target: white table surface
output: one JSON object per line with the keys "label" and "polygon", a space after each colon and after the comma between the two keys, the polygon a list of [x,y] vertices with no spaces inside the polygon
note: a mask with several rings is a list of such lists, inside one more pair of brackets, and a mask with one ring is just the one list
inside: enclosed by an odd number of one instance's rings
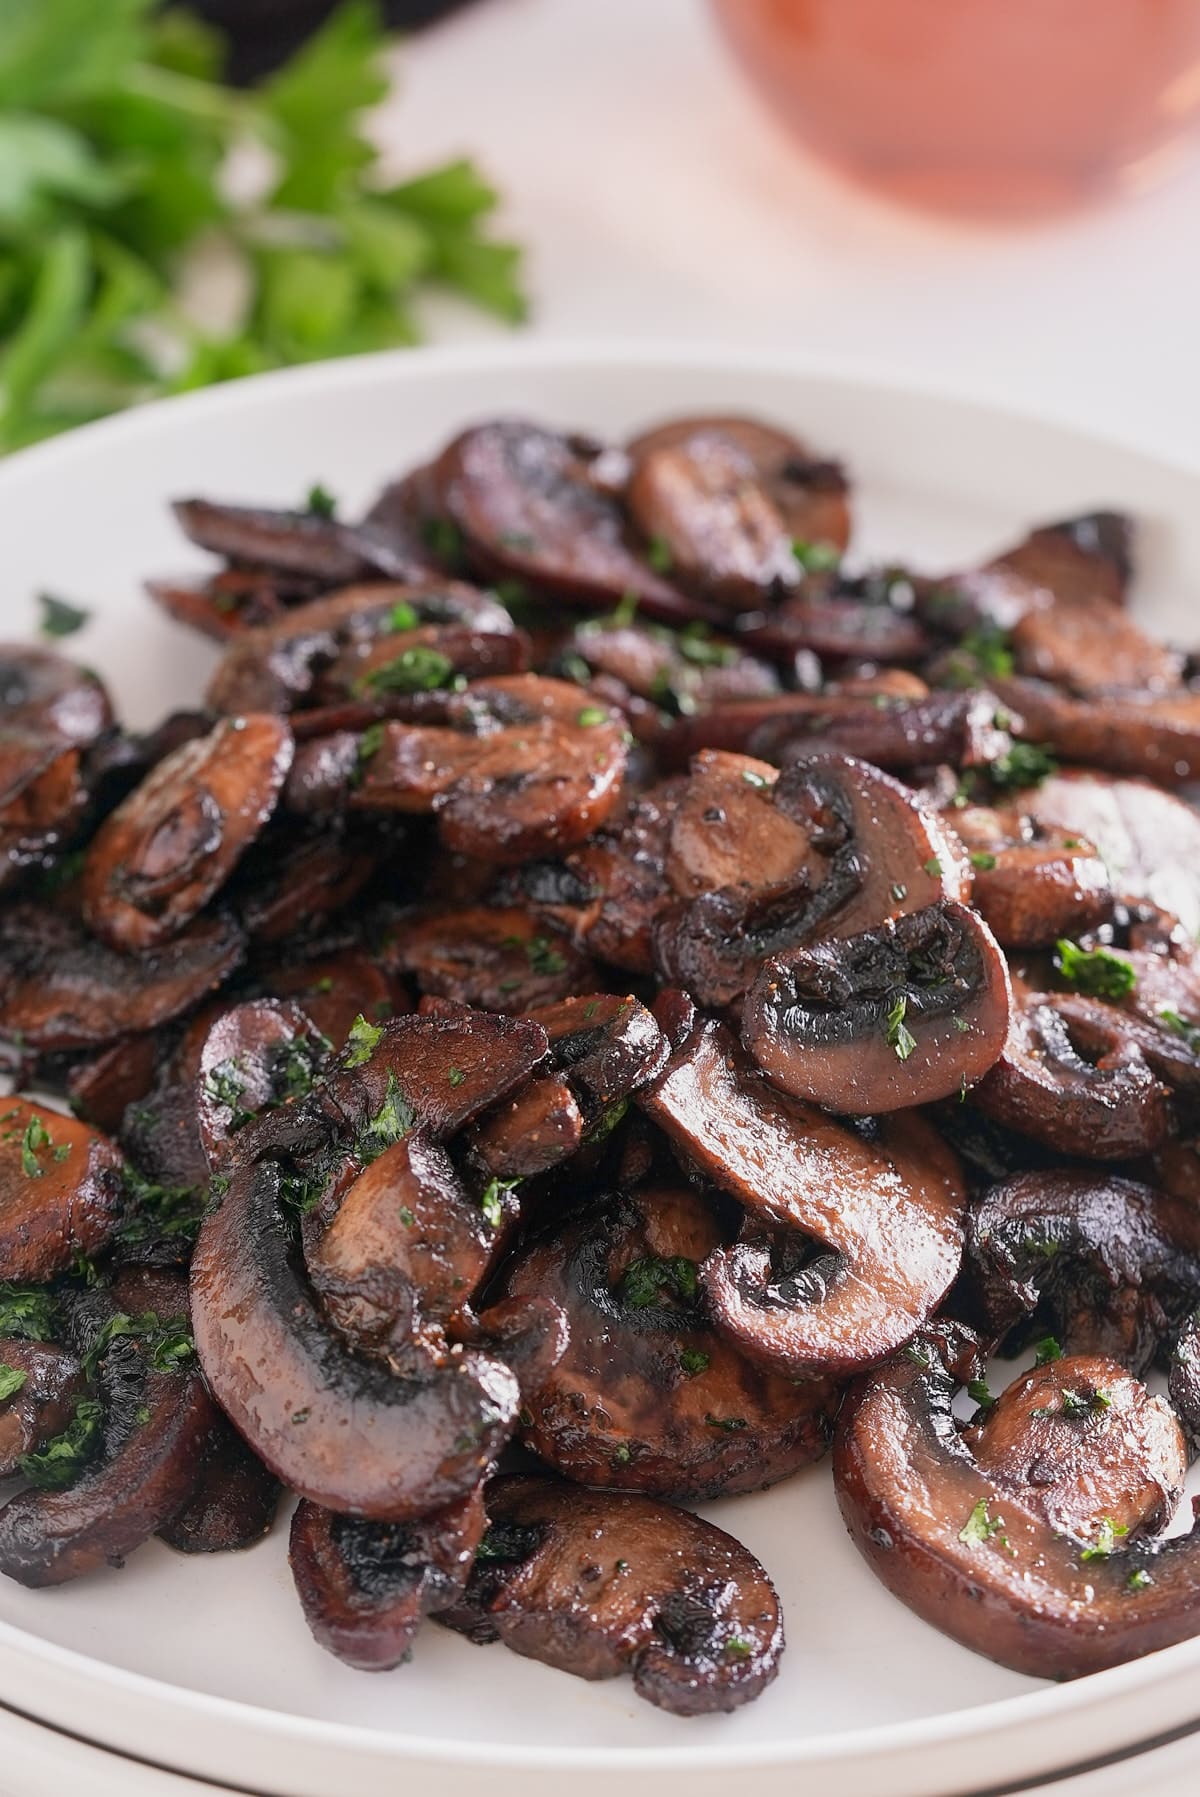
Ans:
{"label": "white table surface", "polygon": [[[958,226],[894,210],[819,171],[763,110],[720,45],[702,0],[485,0],[409,44],[397,57],[398,92],[380,114],[380,137],[400,171],[453,153],[476,153],[507,196],[504,228],[529,246],[535,334],[549,339],[633,337],[803,350],[1032,409],[1200,463],[1200,152],[1164,185],[1046,227],[996,230]],[[14,1717],[0,1717],[0,1797],[199,1797],[208,1787],[141,1768],[51,1735]],[[1117,1768],[1043,1789],[1049,1797],[1193,1797],[1200,1782],[1200,1742],[1184,1741]],[[501,330],[450,300],[426,308],[431,333],[441,342],[477,341]]]}

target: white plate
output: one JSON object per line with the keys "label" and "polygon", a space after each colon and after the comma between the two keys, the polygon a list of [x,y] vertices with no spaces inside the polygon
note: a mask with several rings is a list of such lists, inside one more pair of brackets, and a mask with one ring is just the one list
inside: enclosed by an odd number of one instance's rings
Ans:
{"label": "white plate", "polygon": [[[634,1699],[627,1680],[592,1686],[428,1627],[411,1666],[379,1678],[347,1671],[311,1643],[292,1594],[280,1532],[247,1555],[189,1562],[153,1543],[122,1572],[43,1594],[0,1581],[0,1692],[13,1706],[154,1762],[287,1797],[370,1797],[436,1778],[440,1797],[473,1794],[484,1769],[489,1793],[606,1792],[729,1794],[733,1778],[753,1772],[759,1794],[835,1785],[841,1797],[923,1797],[1009,1785],[1132,1745],[1200,1718],[1200,1640],[1062,1689],[1039,1685],[965,1652],[913,1617],[875,1582],[844,1536],[823,1465],[764,1495],[712,1505],[709,1512],[762,1556],[782,1592],[790,1644],[779,1681],[758,1704],[730,1718],[675,1720]],[[162,617],[139,593],[141,577],[205,564],[180,538],[167,512],[168,498],[189,493],[294,504],[319,478],[352,510],[465,422],[507,410],[617,434],[683,410],[748,410],[789,424],[850,466],[857,490],[858,550],[939,565],[992,548],[1032,521],[1106,503],[1129,506],[1145,520],[1139,605],[1154,624],[1186,636],[1200,579],[1200,477],[1031,419],[776,359],[545,347],[394,355],[269,377],[158,406],[37,449],[0,467],[3,620],[8,635],[33,629],[35,592],[44,588],[95,608],[87,632],[65,645],[110,678],[126,716],[139,725],[199,696],[213,652]]]}

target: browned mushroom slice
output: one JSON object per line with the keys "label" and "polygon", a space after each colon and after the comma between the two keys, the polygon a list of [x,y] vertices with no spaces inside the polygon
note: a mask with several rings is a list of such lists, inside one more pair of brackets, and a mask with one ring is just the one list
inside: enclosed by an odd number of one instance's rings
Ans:
{"label": "browned mushroom slice", "polygon": [[98,676],[49,649],[25,644],[0,643],[0,711],[6,729],[35,732],[79,747],[93,742],[114,720],[108,695]]}
{"label": "browned mushroom slice", "polygon": [[[173,1318],[150,1313],[134,1319],[115,1310],[112,1297],[100,1290],[82,1302],[82,1343],[97,1361],[96,1397],[80,1400],[68,1430],[22,1464],[34,1487],[12,1498],[0,1511],[0,1572],[29,1587],[57,1585],[110,1564],[118,1566],[186,1503],[220,1418],[198,1368],[186,1329]],[[172,1283],[184,1309],[187,1293],[181,1282]]]}
{"label": "browned mushroom slice", "polygon": [[0,1099],[0,1279],[42,1282],[69,1267],[77,1254],[93,1255],[110,1240],[120,1216],[122,1158],[112,1143],[85,1124],[21,1098]]}
{"label": "browned mushroom slice", "polygon": [[377,572],[390,573],[382,555],[373,554],[368,543],[359,539],[354,529],[316,511],[299,512],[225,504],[199,499],[175,501],[173,511],[186,536],[196,545],[240,564],[290,575],[312,577],[328,585],[346,584]]}
{"label": "browned mushroom slice", "polygon": [[150,579],[144,583],[149,596],[170,618],[225,646],[243,631],[268,624],[280,617],[290,604],[301,604],[317,596],[321,582],[301,576],[272,575],[264,571],[232,567],[206,578],[184,577]]}
{"label": "browned mushroom slice", "polygon": [[1187,1461],[1180,1425],[1163,1399],[1151,1396],[1120,1362],[1097,1354],[1055,1358],[1016,1379],[977,1415],[962,1437],[982,1471],[999,1486],[1017,1489],[1032,1511],[1038,1509],[1055,1532],[1086,1544],[1108,1537],[1132,1540],[1165,1529],[1181,1498]]}
{"label": "browned mushroom slice", "polygon": [[[1027,1468],[1033,1468],[1041,1425],[1053,1421],[1056,1448],[1066,1428],[1079,1431],[1073,1446],[1083,1484],[1095,1479],[1119,1515],[1104,1513],[1091,1540],[1073,1539],[1051,1525],[1035,1478],[1015,1482],[992,1476],[972,1454],[950,1409],[958,1379],[945,1369],[936,1340],[924,1336],[868,1377],[843,1410],[835,1439],[834,1475],[841,1512],[859,1549],[886,1586],[924,1619],[969,1647],[1021,1672],[1051,1678],[1075,1677],[1127,1661],[1200,1632],[1200,1530],[1155,1544],[1126,1541],[1119,1513],[1159,1521],[1155,1488],[1176,1478],[1178,1429],[1162,1400],[1151,1398],[1113,1369],[1114,1401],[1075,1418],[1062,1416],[1065,1380],[1045,1408],[1057,1409],[1054,1419],[1029,1418]],[[1012,1402],[1017,1411],[1034,1395],[1027,1386]]]}
{"label": "browned mushroom slice", "polygon": [[1020,714],[1024,739],[1048,746],[1060,757],[1125,775],[1141,776],[1167,786],[1183,784],[1200,777],[1200,694],[1188,691],[1161,693],[1117,692],[1076,699],[1041,681],[1021,678],[996,681],[998,694]]}
{"label": "browned mushroom slice", "polygon": [[33,861],[43,864],[66,845],[87,806],[87,794],[81,777],[79,748],[42,733],[4,729],[0,731],[0,886]]}
{"label": "browned mushroom slice", "polygon": [[724,1240],[712,1207],[688,1189],[645,1189],[587,1205],[585,1210],[522,1250],[504,1275],[505,1290],[513,1296],[554,1298],[568,1316],[567,1351],[522,1412],[523,1440],[548,1463],[576,1482],[678,1498],[704,1498],[765,1488],[821,1456],[827,1445],[838,1394],[830,1381],[801,1382],[758,1370],[714,1330],[703,1310],[698,1268]]}
{"label": "browned mushroom slice", "polygon": [[209,1164],[216,1171],[228,1158],[230,1138],[261,1109],[307,1095],[332,1046],[314,1030],[306,1011],[298,1004],[271,1000],[256,1000],[226,1009],[207,1032],[199,1058],[197,1116],[200,1141]]}
{"label": "browned mushroom slice", "polygon": [[789,1093],[836,1112],[867,1115],[931,1102],[972,1086],[993,1065],[1006,1045],[1011,998],[1006,962],[988,928],[968,907],[946,901],[856,936],[832,940],[765,963],[748,994],[742,1020],[742,1042],[773,1083]]}
{"label": "browned mushroom slice", "polygon": [[445,1150],[418,1130],[395,1142],[361,1171],[346,1191],[329,1226],[307,1250],[307,1269],[325,1309],[342,1335],[356,1345],[381,1347],[395,1333],[405,1340],[439,1330],[463,1317],[493,1258],[502,1216],[499,1205],[491,1215],[466,1190]]}
{"label": "browned mushroom slice", "polygon": [[617,682],[627,693],[639,696],[665,713],[685,715],[701,707],[778,693],[780,683],[774,668],[729,641],[712,635],[703,624],[674,633],[662,627],[605,621],[583,623],[566,640],[557,658],[556,667],[582,680],[598,675]]}
{"label": "browned mushroom slice", "polygon": [[818,461],[804,444],[790,434],[748,418],[716,416],[678,419],[636,437],[627,448],[632,465],[625,496],[633,520],[669,573],[737,611],[751,608],[798,581],[801,573],[800,552],[837,552],[845,548],[850,531],[847,481],[838,464]]}
{"label": "browned mushroom slice", "polygon": [[877,598],[865,590],[871,577],[861,581],[839,583],[828,593],[806,587],[788,597],[760,622],[750,622],[740,635],[747,646],[777,658],[792,657],[805,650],[823,659],[862,658],[872,663],[913,662],[927,654],[931,639],[921,622],[909,612],[895,609],[884,594]]}
{"label": "browned mushroom slice", "polygon": [[529,911],[512,907],[470,907],[460,910],[435,909],[409,914],[398,922],[386,950],[388,964],[414,977],[423,992],[494,1012],[525,1013],[596,984],[594,965],[568,938],[543,928]]}
{"label": "browned mushroom slice", "polygon": [[1082,698],[1127,690],[1159,695],[1180,687],[1182,657],[1153,639],[1116,606],[1097,604],[1094,596],[1057,600],[1048,607],[1031,609],[1014,627],[1010,641],[1017,673],[1054,684]]}
{"label": "browned mushroom slice", "polygon": [[160,1538],[179,1553],[198,1554],[238,1551],[254,1545],[270,1531],[281,1497],[281,1486],[223,1418],[200,1468],[192,1493],[183,1508],[157,1530]]}
{"label": "browned mushroom slice", "polygon": [[634,997],[597,993],[567,998],[558,1003],[536,1009],[528,1015],[547,1032],[551,1065],[563,1073],[590,1123],[611,1107],[627,1099],[636,1089],[663,1070],[668,1050],[653,1014]]}
{"label": "browned mushroom slice", "polygon": [[1200,1448],[1200,1313],[1193,1311],[1178,1334],[1171,1354],[1168,1385],[1170,1400],[1180,1420],[1193,1459]]}
{"label": "browned mushroom slice", "polygon": [[1169,1091],[1153,1073],[1137,1040],[1137,1024],[1112,1006],[1092,1004],[1086,1023],[1074,1013],[1077,1002],[1071,996],[1024,992],[1014,999],[1005,1051],[973,1092],[974,1103],[987,1115],[1066,1154],[1107,1161],[1136,1157],[1159,1147],[1173,1130]]}
{"label": "browned mushroom slice", "polygon": [[362,950],[348,949],[336,954],[324,955],[264,970],[260,977],[263,988],[273,997],[296,1000],[315,1028],[338,1049],[343,1047],[359,1015],[374,1025],[411,1008],[398,982],[390,982],[385,974]]}
{"label": "browned mushroom slice", "polygon": [[431,470],[431,496],[443,521],[459,534],[467,559],[484,576],[515,578],[536,592],[544,591],[553,599],[603,608],[616,606],[627,594],[635,595],[642,613],[672,624],[704,615],[701,608],[653,570],[628,542],[624,516],[618,502],[591,477],[591,461],[571,439],[517,419],[500,419],[466,431],[447,446]]}
{"label": "browned mushroom slice", "polygon": [[0,1340],[0,1450],[0,1478],[7,1479],[17,1474],[23,1456],[37,1450],[68,1427],[85,1387],[81,1364],[68,1350],[46,1343],[6,1337]]}
{"label": "browned mushroom slice", "polygon": [[1192,1203],[1133,1181],[1096,1171],[1057,1169],[1022,1174],[988,1190],[968,1218],[967,1267],[976,1306],[990,1336],[998,1340],[1035,1313],[1046,1320],[1069,1352],[1116,1356],[1136,1372],[1143,1372],[1192,1307],[1200,1284],[1200,1214]]}
{"label": "browned mushroom slice", "polygon": [[1103,600],[1113,605],[1124,604],[1133,569],[1133,522],[1127,515],[1112,511],[1097,511],[1033,529],[1028,536],[998,557],[992,566],[1008,569],[1062,601]]}
{"label": "browned mushroom slice", "polygon": [[0,1032],[44,1050],[88,1048],[154,1029],[187,1009],[221,983],[243,957],[244,937],[230,918],[201,918],[162,948],[138,955],[121,954],[88,937],[73,919],[31,906],[12,906],[0,922]]}
{"label": "browned mushroom slice", "polygon": [[1200,817],[1190,805],[1144,780],[1119,779],[1103,774],[1075,770],[1055,775],[1016,798],[1015,804],[1043,827],[1055,828],[1093,843],[1109,871],[1113,888],[1119,897],[1147,900],[1178,917],[1191,938],[1200,934]]}
{"label": "browned mushroom slice", "polygon": [[553,921],[604,960],[633,973],[651,973],[654,966],[652,940],[653,922],[674,897],[664,874],[674,813],[685,786],[683,776],[663,782],[633,799],[619,826],[602,833],[559,866],[526,867],[520,881],[537,914]]}
{"label": "browned mushroom slice", "polygon": [[658,1080],[637,1099],[688,1162],[741,1201],[753,1218],[815,1239],[824,1249],[810,1269],[775,1272],[767,1249],[745,1245],[714,1251],[700,1273],[719,1327],[758,1363],[797,1376],[813,1374],[849,1375],[892,1351],[931,1316],[957,1274],[962,1252],[963,1187],[955,1158],[920,1118],[902,1113],[887,1122],[877,1140],[868,1140],[822,1113],[769,1087],[723,1026],[709,1022],[695,1030]]}
{"label": "browned mushroom slice", "polygon": [[514,1477],[495,1480],[484,1493],[489,1522],[463,1602],[437,1618],[480,1642],[502,1640],[510,1650],[593,1681],[631,1671],[638,1696],[680,1716],[730,1710],[755,1699],[776,1675],[785,1640],[778,1598],[764,1569],[745,1547],[707,1521],[638,1496],[588,1491],[547,1480]]}
{"label": "browned mushroom slice", "polygon": [[354,807],[436,814],[443,842],[451,850],[493,861],[519,861],[537,854],[551,854],[581,842],[605,821],[619,798],[627,756],[623,721],[604,707],[580,702],[587,697],[569,683],[522,675],[481,682],[448,701],[446,726],[383,725],[380,745],[367,759],[349,801]]}
{"label": "browned mushroom slice", "polygon": [[1050,948],[1063,936],[1077,936],[1107,921],[1112,912],[1114,898],[1109,873],[1093,844],[1080,835],[1040,824],[1015,808],[995,811],[971,806],[953,813],[953,829],[969,852],[973,878],[972,901],[1004,948]]}
{"label": "browned mushroom slice", "polygon": [[424,1616],[453,1602],[465,1586],[486,1522],[481,1489],[421,1520],[404,1523],[370,1521],[335,1514],[302,1500],[293,1517],[288,1555],[306,1621],[319,1644],[342,1661],[363,1671],[388,1671],[407,1661]]}
{"label": "browned mushroom slice", "polygon": [[585,1122],[575,1095],[563,1079],[553,1074],[536,1078],[479,1126],[472,1143],[475,1155],[490,1174],[501,1180],[523,1179],[548,1170],[574,1154],[584,1142]]}
{"label": "browned mushroom slice", "polygon": [[516,1379],[500,1362],[470,1351],[435,1353],[411,1344],[398,1371],[360,1358],[342,1345],[317,1308],[285,1210],[280,1169],[265,1163],[237,1174],[219,1209],[205,1219],[192,1264],[192,1305],[197,1348],[210,1386],[227,1415],[271,1471],[302,1496],[331,1509],[387,1520],[411,1520],[467,1495],[510,1434],[520,1402]]}
{"label": "browned mushroom slice", "polygon": [[258,943],[281,941],[312,929],[342,910],[359,894],[375,870],[378,858],[367,840],[333,826],[315,830],[268,831],[249,851],[238,870],[237,889],[232,895],[247,933]]}
{"label": "browned mushroom slice", "polygon": [[89,849],[83,877],[84,917],[93,930],[111,946],[127,951],[145,951],[175,937],[223,884],[272,813],[292,759],[292,739],[285,723],[273,716],[254,714],[218,724],[209,736],[188,743],[162,761],[102,825]]}

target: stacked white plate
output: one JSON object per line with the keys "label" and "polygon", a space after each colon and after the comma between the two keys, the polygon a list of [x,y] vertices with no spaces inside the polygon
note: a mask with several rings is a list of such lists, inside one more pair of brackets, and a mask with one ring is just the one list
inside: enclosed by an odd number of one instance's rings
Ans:
{"label": "stacked white plate", "polygon": [[[291,1588],[281,1531],[246,1555],[187,1561],[152,1543],[122,1571],[42,1594],[0,1580],[0,1701],[77,1736],[176,1772],[278,1797],[374,1797],[435,1788],[446,1797],[504,1797],[610,1797],[613,1793],[725,1797],[752,1775],[756,1793],[836,1790],[839,1797],[931,1797],[1008,1790],[1200,1724],[1200,1640],[1065,1687],[1048,1687],[993,1666],[927,1628],[884,1591],[852,1549],[839,1520],[826,1465],[768,1493],[709,1506],[708,1512],[762,1558],[782,1594],[790,1643],[780,1678],[760,1702],[732,1717],[679,1721],[636,1700],[627,1681],[590,1685],[428,1626],[411,1665],[383,1677],[349,1672],[310,1641]],[[616,435],[670,414],[743,410],[780,421],[847,463],[856,482],[857,552],[938,567],[973,559],[1037,521],[1100,505],[1121,505],[1143,519],[1138,607],[1153,626],[1188,641],[1200,584],[1200,477],[1036,420],[778,359],[542,346],[509,351],[415,352],[312,368],[219,389],[82,431],[0,466],[3,634],[32,635],[40,589],[92,608],[88,630],[64,646],[109,679],[125,717],[137,726],[199,699],[213,651],[166,620],[139,592],[143,576],[202,567],[169,518],[169,498],[186,494],[294,505],[319,479],[354,513],[387,477],[416,463],[466,422],[506,412]],[[1114,1767],[1095,1788],[1123,1792]]]}

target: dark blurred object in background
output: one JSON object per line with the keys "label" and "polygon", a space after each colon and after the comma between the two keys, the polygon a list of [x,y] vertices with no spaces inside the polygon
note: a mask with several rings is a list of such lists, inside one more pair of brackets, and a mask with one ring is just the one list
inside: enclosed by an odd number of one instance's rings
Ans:
{"label": "dark blurred object in background", "polygon": [[[222,31],[229,43],[228,79],[240,83],[250,82],[283,62],[289,54],[334,11],[338,0],[189,0],[187,9],[202,16]],[[460,8],[467,0],[380,0],[380,13],[394,29],[415,29]]]}

